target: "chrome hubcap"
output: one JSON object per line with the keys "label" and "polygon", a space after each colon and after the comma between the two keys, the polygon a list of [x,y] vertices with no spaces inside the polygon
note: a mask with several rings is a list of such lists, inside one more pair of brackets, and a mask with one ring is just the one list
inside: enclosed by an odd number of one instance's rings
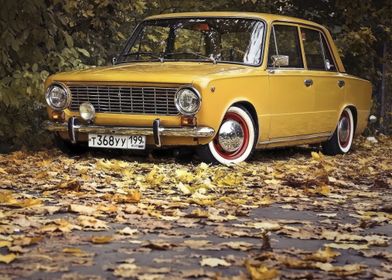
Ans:
{"label": "chrome hubcap", "polygon": [[226,120],[222,125],[219,131],[218,136],[218,140],[219,144],[224,151],[232,153],[233,152],[237,151],[242,145],[244,141],[244,132],[242,127],[239,122],[238,122],[234,120]]}
{"label": "chrome hubcap", "polygon": [[339,123],[339,139],[341,142],[345,142],[348,140],[350,133],[350,124],[348,118],[345,117],[341,119]]}

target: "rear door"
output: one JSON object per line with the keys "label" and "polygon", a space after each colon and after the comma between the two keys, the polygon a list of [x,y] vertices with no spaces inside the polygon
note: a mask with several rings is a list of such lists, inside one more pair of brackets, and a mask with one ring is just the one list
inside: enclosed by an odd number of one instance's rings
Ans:
{"label": "rear door", "polygon": [[[271,122],[269,138],[272,140],[282,138],[301,136],[314,133],[314,119],[315,93],[312,80],[307,70],[305,70],[298,26],[294,24],[284,23],[275,23],[272,27],[269,43],[268,63],[268,67],[270,90],[270,106]],[[276,55],[288,56],[288,65],[278,67],[274,66],[272,57]]]}
{"label": "rear door", "polygon": [[308,27],[301,27],[301,34],[305,55],[306,65],[313,80],[315,93],[315,106],[314,123],[318,133],[331,132],[335,130],[339,113],[340,106],[344,100],[345,86],[343,75],[338,72],[335,61],[331,53],[330,48],[324,35],[323,32],[317,29]]}

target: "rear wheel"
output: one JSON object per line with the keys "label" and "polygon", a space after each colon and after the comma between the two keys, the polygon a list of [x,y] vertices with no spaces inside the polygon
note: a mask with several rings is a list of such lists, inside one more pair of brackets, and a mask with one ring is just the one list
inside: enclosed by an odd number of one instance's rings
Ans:
{"label": "rear wheel", "polygon": [[350,151],[352,145],[354,133],[354,119],[353,114],[350,108],[345,108],[341,115],[336,129],[331,139],[330,139],[322,144],[323,152],[328,155],[344,154]]}
{"label": "rear wheel", "polygon": [[223,120],[219,130],[215,137],[209,144],[201,146],[198,150],[198,154],[203,161],[216,163],[229,164],[238,163],[244,161],[249,158],[253,151],[256,143],[257,135],[254,121],[249,113],[245,108],[238,106],[231,106],[227,112]]}

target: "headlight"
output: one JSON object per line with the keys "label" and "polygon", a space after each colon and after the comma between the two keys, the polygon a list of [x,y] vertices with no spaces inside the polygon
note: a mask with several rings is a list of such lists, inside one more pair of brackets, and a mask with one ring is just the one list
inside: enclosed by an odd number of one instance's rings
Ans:
{"label": "headlight", "polygon": [[92,121],[95,117],[95,110],[94,106],[90,103],[89,102],[85,102],[81,104],[79,108],[80,115],[84,120],[88,121]]}
{"label": "headlight", "polygon": [[62,110],[69,106],[71,99],[70,93],[68,89],[64,84],[58,83],[52,83],[48,88],[46,94],[46,99],[47,103],[52,109],[57,110]]}
{"label": "headlight", "polygon": [[196,114],[199,110],[201,105],[201,97],[199,93],[196,89],[192,88],[180,88],[182,89],[178,90],[175,96],[175,104],[180,113],[184,115],[192,115]]}

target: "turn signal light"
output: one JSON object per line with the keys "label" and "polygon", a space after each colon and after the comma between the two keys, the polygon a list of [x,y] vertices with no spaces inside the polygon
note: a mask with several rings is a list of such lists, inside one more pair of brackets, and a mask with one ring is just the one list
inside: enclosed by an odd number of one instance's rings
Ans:
{"label": "turn signal light", "polygon": [[63,121],[64,119],[64,112],[60,111],[53,111],[52,114],[52,119],[55,121]]}
{"label": "turn signal light", "polygon": [[190,117],[182,116],[181,119],[181,125],[186,126],[196,126],[196,118],[194,117]]}

